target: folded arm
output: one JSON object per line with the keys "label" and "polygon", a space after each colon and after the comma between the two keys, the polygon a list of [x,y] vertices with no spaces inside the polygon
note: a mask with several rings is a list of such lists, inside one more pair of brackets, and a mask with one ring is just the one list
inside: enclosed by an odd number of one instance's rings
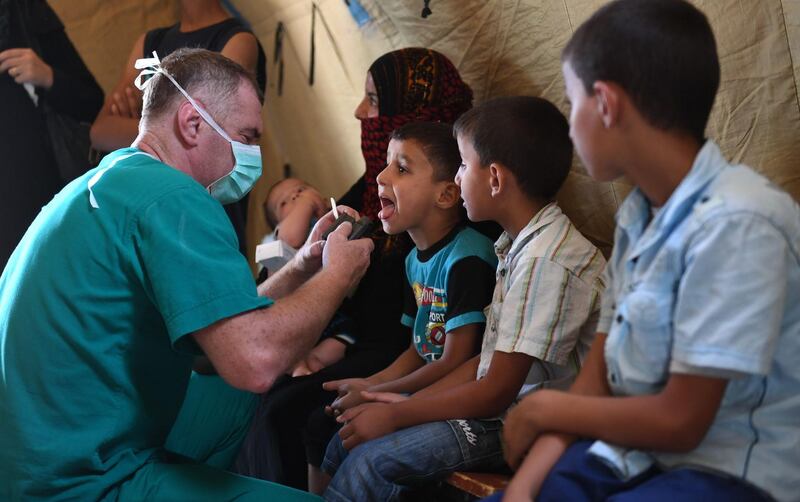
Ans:
{"label": "folded arm", "polygon": [[531,395],[509,414],[504,435],[507,447],[506,458],[511,466],[517,465],[530,444],[535,440],[527,459],[514,481],[527,483],[535,490],[560,456],[576,437],[588,437],[631,448],[677,452],[690,451],[698,446],[712,424],[726,389],[727,379],[685,374],[671,374],[663,390],[657,394],[625,397],[614,397],[610,395],[605,379],[605,365],[602,357],[605,343],[605,335],[599,335],[588,360],[570,392],[540,391]]}
{"label": "folded arm", "polygon": [[111,151],[130,146],[138,134],[139,117],[141,112],[141,93],[133,88],[133,84],[138,72],[134,66],[135,61],[143,57],[144,45],[144,34],[142,34],[134,44],[117,83],[111,93],[107,95],[105,101],[90,130],[92,146],[101,151]]}

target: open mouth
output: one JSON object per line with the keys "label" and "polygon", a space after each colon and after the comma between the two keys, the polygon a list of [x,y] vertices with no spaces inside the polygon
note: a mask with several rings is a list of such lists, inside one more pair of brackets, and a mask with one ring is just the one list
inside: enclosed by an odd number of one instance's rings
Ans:
{"label": "open mouth", "polygon": [[380,202],[382,208],[378,214],[378,218],[382,220],[386,220],[390,218],[395,212],[395,205],[393,201],[389,199],[384,197],[380,197]]}

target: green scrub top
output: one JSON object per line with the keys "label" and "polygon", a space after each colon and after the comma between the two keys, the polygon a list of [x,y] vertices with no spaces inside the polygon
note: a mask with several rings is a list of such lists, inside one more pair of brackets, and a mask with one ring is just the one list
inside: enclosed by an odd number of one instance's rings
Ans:
{"label": "green scrub top", "polygon": [[190,334],[221,319],[271,304],[271,300],[259,297],[247,262],[239,252],[236,235],[221,205],[190,177],[131,147],[108,154],[100,166],[68,185],[40,213],[15,250],[0,279],[0,499],[61,498],[92,500],[115,497],[116,486],[146,463],[160,460],[162,447],[184,399],[193,356],[199,350]]}

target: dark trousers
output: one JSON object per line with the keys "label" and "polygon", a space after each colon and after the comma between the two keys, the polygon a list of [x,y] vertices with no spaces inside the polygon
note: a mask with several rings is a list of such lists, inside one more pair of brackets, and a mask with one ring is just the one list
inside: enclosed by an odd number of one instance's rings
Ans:
{"label": "dark trousers", "polygon": [[377,372],[389,365],[398,354],[384,350],[367,350],[348,355],[340,361],[311,375],[296,378],[286,377],[278,381],[269,392],[261,397],[249,431],[235,464],[234,471],[241,474],[271,481],[300,489],[307,489],[307,464],[320,465],[328,443],[338,429],[338,424],[323,413],[324,406],[330,404],[337,395],[333,392],[324,391],[321,384],[327,381],[355,377],[365,377]]}
{"label": "dark trousers", "polygon": [[[632,502],[642,501],[657,502],[751,502],[772,500],[767,494],[737,478],[693,469],[682,468],[665,471],[655,467],[628,481],[619,480],[609,468],[596,459],[585,453],[594,441],[580,441],[572,445],[555,465],[546,479],[536,500],[540,502],[559,501],[599,501]],[[488,500],[500,500],[503,494],[497,494]]]}

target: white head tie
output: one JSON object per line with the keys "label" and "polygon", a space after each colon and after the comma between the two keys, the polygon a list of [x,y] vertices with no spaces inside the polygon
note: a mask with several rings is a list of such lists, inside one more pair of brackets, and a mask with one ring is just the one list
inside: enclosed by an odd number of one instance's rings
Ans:
{"label": "white head tie", "polygon": [[142,58],[136,60],[134,65],[136,69],[142,70],[137,77],[134,82],[135,85],[138,89],[143,91],[148,84],[149,80],[142,82],[143,78],[148,75],[154,75],[160,72],[167,74],[161,69],[160,60],[157,55],[156,51],[152,51],[153,57],[151,58]]}

